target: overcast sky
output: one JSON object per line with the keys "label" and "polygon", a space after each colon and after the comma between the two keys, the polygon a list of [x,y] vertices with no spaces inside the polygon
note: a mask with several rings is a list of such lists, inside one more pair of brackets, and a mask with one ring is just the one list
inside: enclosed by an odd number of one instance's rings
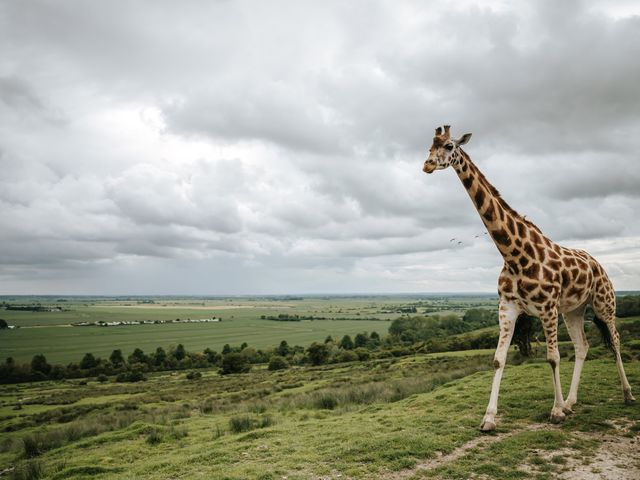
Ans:
{"label": "overcast sky", "polygon": [[586,249],[605,265],[617,290],[640,289],[640,5],[637,1],[268,1],[110,2],[0,0],[0,294],[243,294],[495,291],[502,260],[453,170],[426,175],[420,171],[436,126],[449,123],[455,135],[474,133],[465,150],[511,205],[558,243]]}

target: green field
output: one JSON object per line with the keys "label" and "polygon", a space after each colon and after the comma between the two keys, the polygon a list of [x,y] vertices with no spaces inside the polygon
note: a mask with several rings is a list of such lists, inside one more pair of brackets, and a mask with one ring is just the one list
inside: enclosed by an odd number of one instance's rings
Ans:
{"label": "green field", "polygon": [[[128,384],[67,381],[0,386],[0,426],[5,432],[0,443],[0,471],[13,468],[14,478],[133,479],[201,478],[216,479],[413,479],[424,478],[465,479],[469,478],[528,479],[582,478],[581,474],[562,476],[586,468],[594,472],[603,467],[601,456],[614,451],[617,461],[609,467],[631,479],[640,472],[637,450],[619,450],[640,443],[640,405],[624,406],[614,363],[610,357],[586,362],[580,396],[573,415],[561,426],[550,425],[547,420],[553,399],[549,368],[542,358],[516,367],[510,362],[504,373],[497,433],[486,436],[477,431],[488,398],[492,376],[491,353],[466,352],[455,356],[419,356],[313,367],[301,367],[272,373],[260,367],[248,374],[219,376],[213,369],[197,380],[187,380],[184,373],[153,374],[146,383]],[[637,394],[640,389],[640,361],[632,360],[626,362],[629,379]],[[561,372],[566,391],[571,376],[572,362],[562,361]]]}
{"label": "green field", "polygon": [[208,347],[219,352],[225,344],[235,345],[244,342],[255,348],[275,347],[284,339],[291,345],[307,346],[314,341],[322,341],[328,334],[338,339],[347,334],[351,335],[365,331],[386,334],[389,321],[326,320],[322,321],[280,322],[264,320],[235,319],[218,323],[194,324],[171,324],[105,327],[50,327],[24,328],[1,332],[0,358],[11,356],[18,361],[29,361],[36,353],[43,353],[51,363],[64,363],[80,360],[85,353],[89,352],[101,357],[107,357],[115,349],[120,349],[128,355],[137,347],[146,352],[152,352],[159,346],[166,347],[181,343],[190,351],[201,351]]}
{"label": "green field", "polygon": [[[338,340],[344,335],[375,331],[381,335],[386,335],[390,321],[402,315],[401,308],[415,307],[418,314],[434,310],[442,314],[452,313],[460,315],[468,308],[476,306],[492,308],[496,305],[493,297],[432,297],[372,296],[367,297],[247,298],[214,299],[172,298],[160,297],[142,300],[97,298],[71,298],[59,303],[56,298],[34,297],[4,299],[9,304],[39,304],[65,309],[59,312],[27,312],[11,310],[0,310],[0,318],[21,328],[0,331],[0,360],[10,356],[20,362],[27,362],[36,354],[44,354],[50,363],[66,363],[80,360],[87,351],[106,358],[114,349],[122,349],[127,355],[138,347],[149,353],[160,346],[165,348],[181,343],[190,351],[201,351],[207,347],[219,352],[225,344],[240,344],[246,341],[251,347],[263,349],[276,346],[284,339],[291,345],[307,346],[314,341],[323,341],[329,334]],[[208,318],[222,318],[220,323],[176,323],[107,327],[70,327],[70,323],[83,322],[143,321]],[[285,322],[262,320],[261,316],[276,316],[280,314],[321,317],[326,320],[305,320],[298,322]]]}

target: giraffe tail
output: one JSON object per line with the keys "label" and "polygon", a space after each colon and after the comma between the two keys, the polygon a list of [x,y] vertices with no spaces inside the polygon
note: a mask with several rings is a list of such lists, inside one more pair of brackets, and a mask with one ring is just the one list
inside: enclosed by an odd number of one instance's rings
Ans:
{"label": "giraffe tail", "polygon": [[596,326],[600,332],[604,345],[611,351],[615,352],[612,338],[611,333],[606,323],[602,320],[594,315],[593,322]]}

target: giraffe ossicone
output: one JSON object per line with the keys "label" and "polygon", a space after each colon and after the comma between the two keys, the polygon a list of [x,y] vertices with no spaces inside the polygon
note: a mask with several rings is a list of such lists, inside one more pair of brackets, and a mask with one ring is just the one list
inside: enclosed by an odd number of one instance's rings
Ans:
{"label": "giraffe ossicone", "polygon": [[[466,134],[458,139],[451,138],[449,125],[437,128],[429,154],[422,169],[427,174],[450,167],[455,170],[504,260],[504,265],[498,279],[500,336],[494,359],[495,370],[488,407],[480,427],[483,432],[495,429],[499,389],[509,347],[518,317],[524,313],[541,318],[547,345],[547,359],[552,369],[555,400],[550,416],[551,422],[558,423],[563,421],[576,402],[582,368],[587,354],[588,344],[584,329],[584,311],[590,303],[596,316],[594,322],[614,354],[626,404],[635,402],[621,359],[619,335],[615,326],[615,293],[611,282],[602,266],[586,251],[563,247],[549,240],[538,227],[510,207],[484,176],[461,147],[469,141],[471,134]],[[558,317],[562,314],[575,349],[575,364],[568,396],[564,400],[560,380],[560,358],[557,339]]]}

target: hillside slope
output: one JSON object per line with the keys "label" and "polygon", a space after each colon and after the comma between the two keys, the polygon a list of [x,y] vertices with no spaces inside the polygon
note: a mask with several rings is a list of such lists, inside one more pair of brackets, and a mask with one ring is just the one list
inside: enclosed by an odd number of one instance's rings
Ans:
{"label": "hillside slope", "polygon": [[[613,359],[587,361],[576,412],[561,426],[550,426],[547,421],[553,398],[549,367],[544,361],[507,367],[503,381],[497,434],[485,436],[477,430],[489,395],[491,377],[490,356],[454,356],[422,356],[274,372],[259,370],[249,374],[220,377],[214,371],[193,382],[183,375],[157,375],[145,383],[132,385],[65,382],[3,387],[0,425],[6,432],[0,446],[0,471],[7,469],[18,478],[66,478],[131,479],[206,478],[227,479],[390,478],[508,478],[585,478],[586,472],[600,479],[611,467],[638,479],[640,468],[636,456],[624,456],[612,466],[610,452],[634,451],[640,443],[640,406],[624,406]],[[628,378],[640,394],[640,361],[627,362]],[[565,390],[568,386],[573,364],[563,360],[561,367]],[[17,400],[22,399],[22,410],[11,409]]]}

